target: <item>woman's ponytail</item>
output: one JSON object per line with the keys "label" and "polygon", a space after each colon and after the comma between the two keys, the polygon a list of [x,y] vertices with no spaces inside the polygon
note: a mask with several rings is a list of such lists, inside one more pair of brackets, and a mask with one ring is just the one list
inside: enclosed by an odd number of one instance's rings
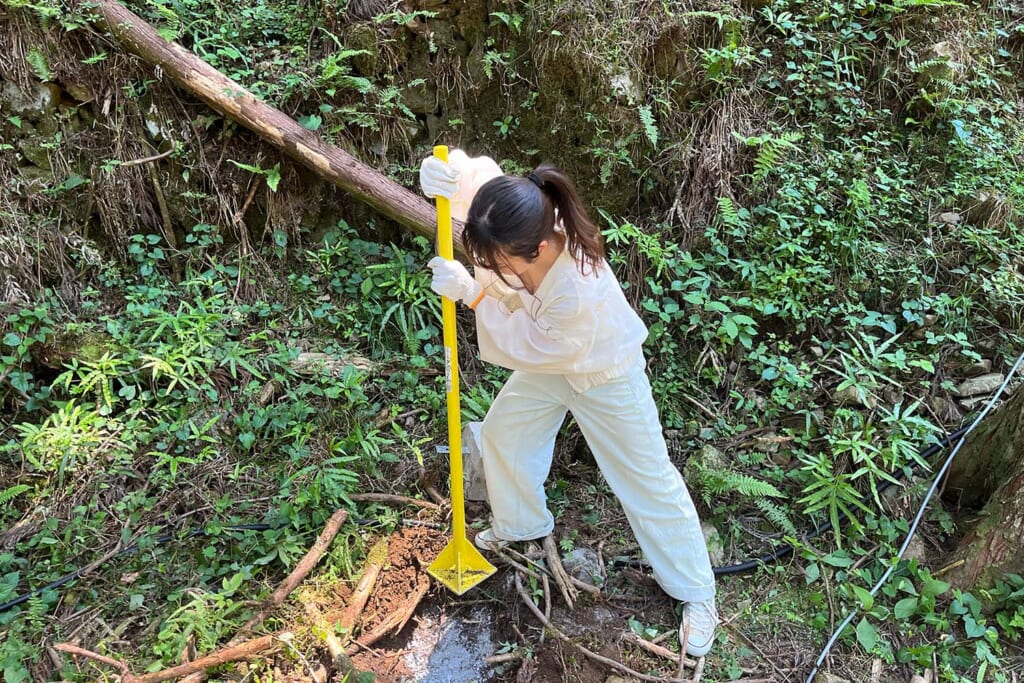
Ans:
{"label": "woman's ponytail", "polygon": [[528,179],[539,188],[553,203],[557,218],[563,227],[568,249],[579,265],[582,273],[586,274],[588,265],[590,272],[597,268],[605,256],[603,238],[597,226],[590,218],[572,180],[560,170],[549,164],[542,164],[528,175]]}
{"label": "woman's ponytail", "polygon": [[463,246],[474,263],[497,273],[501,277],[504,256],[514,256],[533,261],[538,257],[540,243],[556,236],[559,222],[564,230],[566,248],[584,275],[598,270],[604,258],[603,238],[597,226],[591,221],[571,179],[553,165],[543,164],[525,177],[501,176],[491,179],[480,188],[470,207],[462,236]]}

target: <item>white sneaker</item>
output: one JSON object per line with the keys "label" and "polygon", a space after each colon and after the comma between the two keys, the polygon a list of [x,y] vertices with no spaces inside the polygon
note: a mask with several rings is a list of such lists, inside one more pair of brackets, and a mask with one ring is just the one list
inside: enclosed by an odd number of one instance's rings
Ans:
{"label": "white sneaker", "polygon": [[477,548],[487,551],[498,551],[509,545],[512,541],[507,540],[497,537],[492,527],[488,527],[477,533],[474,538],[474,543]]}
{"label": "white sneaker", "polygon": [[680,646],[685,648],[686,654],[695,657],[703,657],[709,652],[715,640],[716,631],[719,620],[714,600],[686,603],[685,602],[679,631]]}

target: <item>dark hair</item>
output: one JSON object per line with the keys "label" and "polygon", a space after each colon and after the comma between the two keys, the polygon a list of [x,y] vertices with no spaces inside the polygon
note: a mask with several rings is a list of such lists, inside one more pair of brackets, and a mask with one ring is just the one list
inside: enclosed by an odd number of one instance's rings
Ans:
{"label": "dark hair", "polygon": [[485,183],[475,196],[470,207],[461,240],[466,252],[474,263],[495,272],[501,277],[501,263],[498,252],[530,260],[537,259],[539,243],[555,236],[556,215],[564,230],[566,248],[575,259],[582,273],[595,270],[604,257],[603,238],[598,228],[590,219],[570,178],[552,165],[542,164],[526,177],[500,176]]}

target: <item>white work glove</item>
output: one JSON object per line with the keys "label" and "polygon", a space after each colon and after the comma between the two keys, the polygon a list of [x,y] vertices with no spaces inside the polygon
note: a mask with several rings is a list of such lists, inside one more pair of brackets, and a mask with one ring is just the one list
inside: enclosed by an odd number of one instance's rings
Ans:
{"label": "white work glove", "polygon": [[432,156],[424,159],[420,168],[420,184],[422,192],[428,197],[444,197],[452,200],[458,189],[458,185],[461,174],[459,170],[451,165],[442,161],[436,157]]}
{"label": "white work glove", "polygon": [[438,256],[431,259],[427,265],[433,272],[431,287],[433,291],[455,302],[462,301],[467,304],[473,304],[479,297],[483,288],[460,262]]}

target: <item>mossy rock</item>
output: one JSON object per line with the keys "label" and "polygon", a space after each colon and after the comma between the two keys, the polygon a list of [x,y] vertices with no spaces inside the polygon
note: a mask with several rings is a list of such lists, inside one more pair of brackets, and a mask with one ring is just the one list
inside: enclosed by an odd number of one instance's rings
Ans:
{"label": "mossy rock", "polygon": [[52,341],[32,347],[31,355],[37,364],[52,369],[61,369],[73,360],[80,362],[95,362],[107,354],[120,352],[121,348],[107,333],[93,328],[67,330],[57,333]]}

